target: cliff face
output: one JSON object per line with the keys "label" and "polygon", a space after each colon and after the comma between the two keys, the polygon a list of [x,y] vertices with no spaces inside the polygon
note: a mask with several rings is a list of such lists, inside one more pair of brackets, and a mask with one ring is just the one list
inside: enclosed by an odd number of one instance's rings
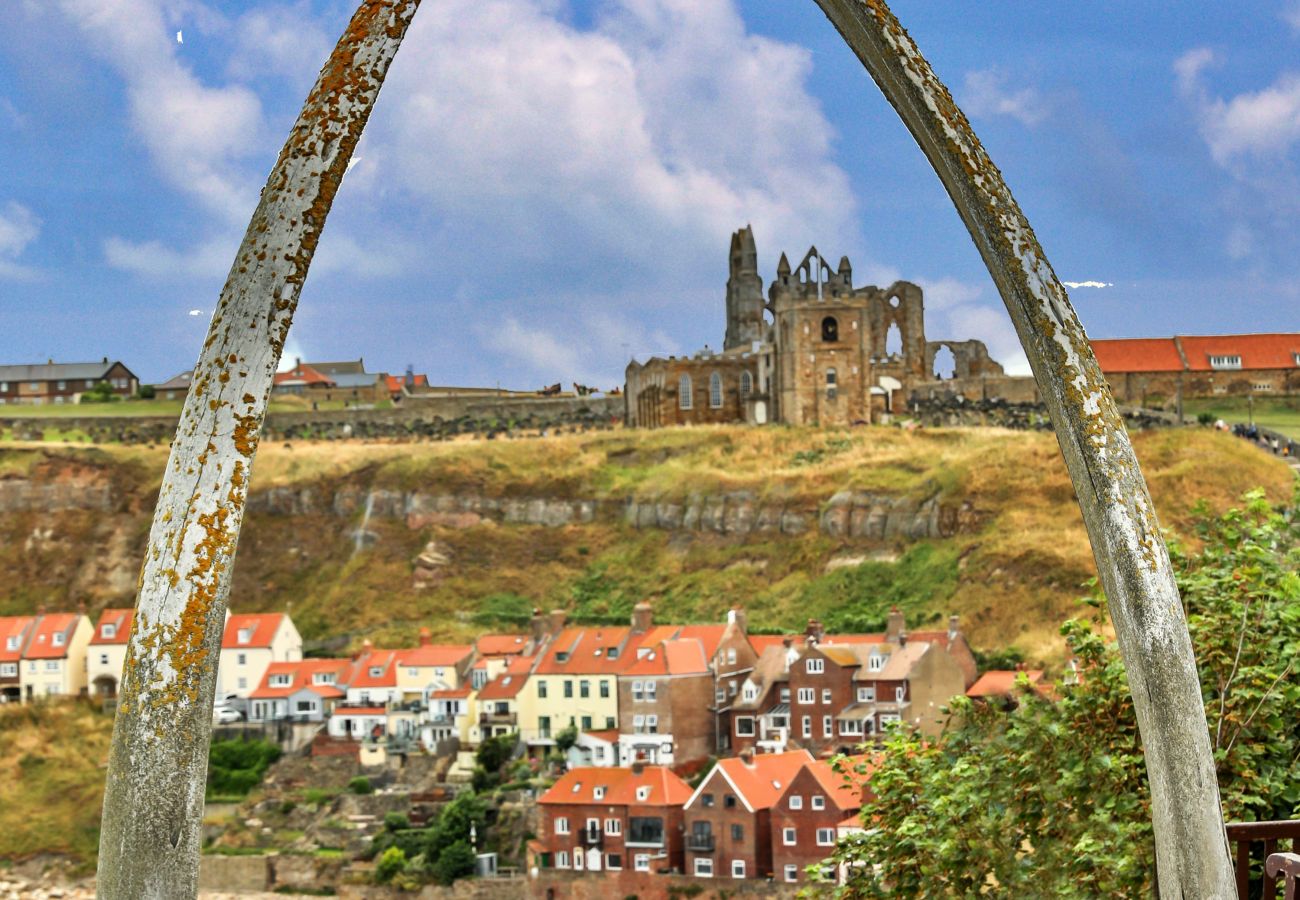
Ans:
{"label": "cliff face", "polygon": [[[661,620],[719,620],[730,606],[744,603],[757,627],[797,627],[814,614],[846,627],[865,627],[896,602],[917,622],[958,612],[976,644],[1056,651],[1056,630],[1092,572],[1091,555],[1052,435],[987,431],[931,432],[917,436],[879,429],[844,431],[736,428],[429,444],[269,443],[259,451],[231,599],[235,610],[290,609],[307,639],[406,641],[424,624],[446,639],[513,624],[535,604],[605,620],[622,618],[636,600],[651,599]],[[165,453],[162,448],[12,446],[0,450],[0,615],[85,604],[89,610],[131,602]],[[1221,508],[1255,485],[1286,497],[1290,482],[1285,466],[1231,438],[1188,431],[1138,435],[1138,449],[1166,526],[1178,527],[1197,497]]]}

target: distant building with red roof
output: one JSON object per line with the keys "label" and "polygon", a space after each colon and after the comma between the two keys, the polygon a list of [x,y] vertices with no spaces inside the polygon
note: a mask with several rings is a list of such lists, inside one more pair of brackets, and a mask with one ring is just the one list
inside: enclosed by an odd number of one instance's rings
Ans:
{"label": "distant building with red roof", "polygon": [[[773,873],[779,881],[790,883],[807,882],[806,867],[820,863],[832,853],[838,840],[838,828],[846,818],[857,813],[869,795],[870,760],[865,756],[844,757],[843,771],[837,771],[829,761],[817,760],[806,763],[793,779],[773,807],[771,828]],[[828,865],[828,871],[834,872],[833,865]]]}
{"label": "distant building with red roof", "polygon": [[56,696],[74,696],[87,694],[87,676],[86,655],[89,642],[94,631],[89,619],[81,613],[51,613],[37,615],[23,648],[19,671],[21,692],[25,700]]}
{"label": "distant building with red roof", "polygon": [[[619,759],[624,765],[636,761],[678,768],[707,760],[715,749],[713,702],[714,678],[705,644],[698,638],[670,638],[638,648],[637,657],[619,676]],[[674,628],[671,633],[685,630]]]}
{"label": "distant building with red roof", "polygon": [[22,698],[20,671],[23,650],[34,629],[37,616],[0,617],[0,702],[19,702]]}
{"label": "distant building with red roof", "polygon": [[1100,339],[1091,341],[1098,362],[1119,402],[1143,405],[1172,401],[1180,391],[1185,398],[1251,394],[1290,395],[1300,391],[1300,333],[1261,333],[1224,335],[1178,335],[1167,338]]}
{"label": "distant building with red roof", "polygon": [[1020,694],[1016,684],[1023,674],[1033,690],[1043,693],[1048,692],[1049,686],[1043,682],[1044,671],[1020,668],[1013,670],[988,670],[966,692],[967,696],[975,700],[986,702],[997,702],[1011,706],[1017,705],[1016,697]]}
{"label": "distant building with red roof", "polygon": [[105,699],[113,699],[118,695],[134,612],[134,608],[107,608],[102,611],[93,631],[87,651],[87,674],[90,692],[95,696]]}
{"label": "distant building with red roof", "polygon": [[343,685],[353,662],[347,659],[308,659],[292,662],[274,662],[269,665],[258,686],[249,696],[248,721],[273,721],[286,719],[315,722],[323,721],[345,697]]}
{"label": "distant building with red roof", "polygon": [[333,379],[309,364],[297,359],[293,367],[273,375],[273,393],[300,395],[333,387],[336,383]]}
{"label": "distant building with red roof", "polygon": [[662,872],[683,867],[683,807],[692,794],[689,785],[665,767],[637,765],[629,767],[580,767],[569,770],[538,800],[543,820],[534,853],[538,867],[592,872],[629,870],[637,872]]}
{"label": "distant building with red roof", "polygon": [[283,613],[258,613],[254,614],[232,614],[228,616],[222,639],[218,678],[217,696],[219,700],[246,699],[260,683],[269,665],[278,662],[296,662],[302,659],[302,640],[290,617]]}

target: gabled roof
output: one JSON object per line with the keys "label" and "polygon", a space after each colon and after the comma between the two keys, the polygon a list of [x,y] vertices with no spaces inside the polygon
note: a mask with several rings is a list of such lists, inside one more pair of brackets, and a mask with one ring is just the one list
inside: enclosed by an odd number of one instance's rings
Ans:
{"label": "gabled roof", "polygon": [[932,645],[928,643],[909,639],[906,644],[893,650],[883,668],[875,673],[871,673],[877,680],[904,680],[908,678],[916,664],[930,649]]}
{"label": "gabled roof", "polygon": [[[566,628],[557,635],[535,670],[536,674],[618,674],[635,662],[635,650],[642,636],[633,634],[628,626],[595,626],[584,628]],[[610,659],[609,652],[612,648],[618,652],[615,658]]]}
{"label": "gabled roof", "polygon": [[1143,372],[1183,372],[1184,366],[1174,338],[1103,339],[1091,340],[1092,348],[1103,373]]}
{"label": "gabled roof", "polygon": [[[344,679],[352,662],[346,659],[310,659],[296,662],[277,662],[269,665],[258,686],[250,695],[250,699],[265,699],[287,697],[302,690],[308,690],[326,699],[344,697],[344,692],[338,685]],[[313,684],[315,674],[333,672],[337,676],[334,684]],[[290,684],[282,686],[271,686],[272,675],[290,675]]]}
{"label": "gabled roof", "polygon": [[[594,804],[635,807],[675,807],[684,805],[692,796],[691,788],[668,768],[659,766],[645,766],[638,769],[618,767],[577,767],[567,772],[547,791],[539,798],[538,803],[576,805]],[[601,799],[596,799],[598,788],[604,790]],[[649,789],[641,792],[638,796],[638,788]]]}
{"label": "gabled roof", "polygon": [[193,370],[186,370],[161,383],[154,385],[155,390],[188,390],[193,379]]}
{"label": "gabled roof", "polygon": [[407,667],[453,667],[464,661],[474,650],[471,645],[443,645],[427,644],[414,648],[397,651],[399,665]]}
{"label": "gabled roof", "polygon": [[319,362],[312,362],[304,364],[309,366],[326,375],[353,374],[365,374],[363,357],[356,360]]}
{"label": "gabled roof", "polygon": [[789,785],[806,764],[812,762],[814,758],[808,750],[801,749],[782,753],[754,755],[749,763],[738,756],[719,760],[715,769],[700,785],[690,799],[688,806],[693,804],[703,789],[716,777],[724,777],[737,793],[748,810],[752,812],[770,808],[775,805]]}
{"label": "gabled roof", "polygon": [[[346,685],[348,689],[379,687],[396,687],[396,668],[394,664],[398,651],[388,650],[375,650],[363,654],[353,661]],[[377,675],[371,675],[371,668],[378,668],[382,671]]]}
{"label": "gabled roof", "polygon": [[377,373],[333,373],[328,376],[337,388],[365,388],[374,387],[380,383],[382,376]]}
{"label": "gabled roof", "polygon": [[623,676],[676,675],[709,674],[708,658],[700,641],[692,638],[667,640],[653,646],[624,670]]}
{"label": "gabled roof", "polygon": [[[869,780],[872,768],[869,757],[861,755],[845,758],[844,773],[838,772],[830,762],[825,760],[816,760],[807,764],[805,768],[809,774],[825,791],[830,802],[843,811],[858,810],[862,805],[862,788],[865,781]],[[855,773],[855,767],[861,764],[867,764],[868,770],[865,776]],[[850,775],[847,780],[845,774]]]}
{"label": "gabled roof", "polygon": [[[36,616],[14,616],[10,617],[0,617],[0,662],[13,662],[22,658],[22,652],[36,620]],[[16,646],[13,650],[8,649],[10,637],[16,638]]]}
{"label": "gabled roof", "polygon": [[1044,674],[1042,670],[988,670],[967,691],[967,696],[974,698],[997,696],[1007,696],[1015,693],[1015,684],[1019,675],[1024,674],[1032,685],[1037,685],[1041,680]]}
{"label": "gabled roof", "polygon": [[1292,369],[1300,367],[1296,354],[1300,354],[1300,333],[1273,333],[1269,334],[1251,334],[1196,336],[1179,335],[1177,339],[1183,350],[1190,371],[1209,371],[1214,369],[1210,363],[1210,356],[1241,356],[1241,369]]}
{"label": "gabled roof", "polygon": [[472,692],[472,687],[467,682],[458,688],[436,690],[431,693],[431,697],[435,699],[454,699],[467,698]]}
{"label": "gabled roof", "polygon": [[528,636],[517,634],[485,634],[477,637],[475,641],[475,648],[480,656],[503,656],[523,653],[527,648],[530,640]]}
{"label": "gabled roof", "polygon": [[700,641],[707,659],[712,660],[716,654],[727,628],[726,624],[707,624],[703,625],[685,625],[680,628],[676,637],[684,639],[695,639]]}
{"label": "gabled roof", "polygon": [[0,381],[14,381],[100,380],[119,362],[105,359],[97,362],[0,365]]}
{"label": "gabled roof", "polygon": [[[265,614],[244,614],[232,615],[228,618],[223,636],[222,649],[269,648],[280,625],[285,616],[279,612]],[[240,633],[246,629],[249,633],[249,640],[239,641]]]}
{"label": "gabled roof", "polygon": [[[400,393],[405,385],[405,376],[389,375],[386,378],[388,390],[392,393]],[[422,374],[418,375],[414,375],[412,387],[428,387],[428,381],[427,375]]]}
{"label": "gabled roof", "polygon": [[494,700],[515,698],[528,680],[528,675],[533,663],[531,658],[516,657],[512,659],[503,672],[479,690],[478,696],[479,700]]}
{"label": "gabled roof", "polygon": [[[101,613],[90,642],[91,645],[124,645],[128,643],[130,630],[133,619],[134,608],[121,609],[107,608]],[[116,626],[113,637],[104,637],[104,625]]]}
{"label": "gabled roof", "polygon": [[618,743],[619,737],[619,731],[616,729],[601,729],[603,730],[588,731],[584,732],[580,735],[610,744]]}
{"label": "gabled roof", "polygon": [[[67,656],[72,636],[78,624],[83,617],[78,614],[68,613],[40,615],[23,653],[23,659],[52,659],[63,658]],[[56,635],[61,635],[61,642],[56,644],[55,639]]]}
{"label": "gabled roof", "polygon": [[319,371],[309,364],[297,363],[292,369],[274,374],[273,385],[313,385],[328,386],[334,384],[333,379]]}

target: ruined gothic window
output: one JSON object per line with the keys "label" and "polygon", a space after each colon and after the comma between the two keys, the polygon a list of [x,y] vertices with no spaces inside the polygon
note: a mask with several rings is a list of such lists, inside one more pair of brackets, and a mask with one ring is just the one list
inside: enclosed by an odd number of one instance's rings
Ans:
{"label": "ruined gothic window", "polygon": [[825,342],[836,342],[839,340],[838,335],[838,324],[837,319],[831,316],[827,316],[822,320],[821,327],[822,340]]}
{"label": "ruined gothic window", "polygon": [[889,326],[886,335],[886,340],[885,351],[887,356],[903,356],[903,346],[901,332],[897,322],[892,322]]}
{"label": "ruined gothic window", "polygon": [[692,382],[689,375],[682,375],[679,380],[679,408],[683,410],[689,410],[693,408],[693,399]]}
{"label": "ruined gothic window", "polygon": [[710,407],[714,409],[721,408],[723,404],[723,398],[722,379],[720,373],[714,372],[710,375],[709,386],[709,397]]}
{"label": "ruined gothic window", "polygon": [[743,402],[752,392],[753,380],[751,374],[747,371],[742,371],[740,378],[740,396]]}

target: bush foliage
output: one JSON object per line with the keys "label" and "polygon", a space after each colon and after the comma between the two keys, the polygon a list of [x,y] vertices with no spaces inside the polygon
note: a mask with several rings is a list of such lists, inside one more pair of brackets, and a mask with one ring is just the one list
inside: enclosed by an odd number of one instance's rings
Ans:
{"label": "bush foliage", "polygon": [[280,757],[282,751],[275,743],[259,740],[229,740],[213,742],[209,756],[208,779],[208,796],[244,796],[260,783],[268,767]]}

